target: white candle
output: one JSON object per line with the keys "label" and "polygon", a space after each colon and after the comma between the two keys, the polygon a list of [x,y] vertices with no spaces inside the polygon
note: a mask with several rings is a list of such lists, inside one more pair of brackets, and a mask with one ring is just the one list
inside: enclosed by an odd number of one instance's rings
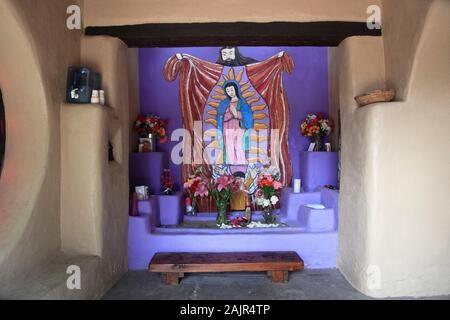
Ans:
{"label": "white candle", "polygon": [[301,179],[295,179],[294,182],[294,193],[300,193],[301,191]]}

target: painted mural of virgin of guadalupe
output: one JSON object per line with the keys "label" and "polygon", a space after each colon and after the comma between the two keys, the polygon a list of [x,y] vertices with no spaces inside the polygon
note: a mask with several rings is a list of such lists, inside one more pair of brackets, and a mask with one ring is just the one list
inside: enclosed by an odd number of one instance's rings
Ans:
{"label": "painted mural of virgin of guadalupe", "polygon": [[[250,131],[253,127],[254,122],[252,110],[245,99],[241,97],[239,85],[236,81],[227,81],[223,87],[227,98],[220,103],[217,112],[217,127],[219,146],[223,153],[223,161],[226,165],[235,166],[244,166],[248,164],[246,157],[246,152],[250,151]],[[245,170],[244,168],[241,172]]]}
{"label": "painted mural of virgin of guadalupe", "polygon": [[[203,152],[203,164],[193,163],[183,165],[183,181],[200,166],[207,175],[214,177],[223,173],[244,177],[247,188],[251,194],[256,188],[256,181],[261,168],[268,165],[275,165],[271,161],[275,156],[278,160],[276,164],[280,171],[281,181],[286,185],[290,183],[292,176],[292,170],[288,145],[289,108],[281,77],[284,71],[291,73],[295,65],[288,53],[282,52],[261,62],[242,56],[237,47],[222,47],[216,64],[187,54],[177,54],[168,59],[164,68],[164,75],[167,81],[173,81],[179,76],[180,104],[185,128],[194,136],[194,124],[197,120],[202,123],[203,137],[197,137],[190,146],[191,141],[185,140],[185,150],[192,150],[191,158],[194,159],[194,152]],[[274,150],[280,153],[274,156]],[[276,131],[277,135],[271,136]]]}

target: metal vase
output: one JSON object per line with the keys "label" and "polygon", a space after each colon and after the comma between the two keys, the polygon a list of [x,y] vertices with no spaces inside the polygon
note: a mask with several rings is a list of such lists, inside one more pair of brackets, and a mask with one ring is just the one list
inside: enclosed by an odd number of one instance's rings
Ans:
{"label": "metal vase", "polygon": [[325,139],[324,134],[325,133],[321,132],[317,134],[316,134],[311,137],[311,141],[316,144],[315,145],[314,151],[324,151],[324,143]]}

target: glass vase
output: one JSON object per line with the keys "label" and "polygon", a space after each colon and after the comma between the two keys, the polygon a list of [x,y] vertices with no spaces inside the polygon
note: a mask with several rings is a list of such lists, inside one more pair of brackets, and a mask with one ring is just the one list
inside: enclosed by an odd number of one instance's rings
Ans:
{"label": "glass vase", "polygon": [[316,144],[315,145],[314,151],[323,151],[324,149],[324,143],[325,137],[324,139],[324,134],[325,133],[321,132],[317,134],[314,134],[311,138],[311,142]]}
{"label": "glass vase", "polygon": [[263,216],[265,224],[272,224],[276,223],[276,217],[273,213],[272,207],[270,206],[263,208]]}
{"label": "glass vase", "polygon": [[191,215],[193,216],[197,216],[198,211],[197,204],[197,198],[195,197],[193,197],[192,202],[192,208]]}
{"label": "glass vase", "polygon": [[228,203],[227,202],[223,200],[219,200],[218,202],[217,200],[217,206],[218,214],[216,220],[216,225],[218,226],[222,226],[220,225],[225,224],[228,222],[227,213],[227,207]]}

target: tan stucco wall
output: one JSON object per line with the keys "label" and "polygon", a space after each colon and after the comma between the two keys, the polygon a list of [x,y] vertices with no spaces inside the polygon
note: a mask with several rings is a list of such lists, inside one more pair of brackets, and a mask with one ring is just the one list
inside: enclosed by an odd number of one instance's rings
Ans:
{"label": "tan stucco wall", "polygon": [[[81,31],[69,31],[66,27],[66,8],[73,4],[82,4],[82,1],[24,0],[0,1],[0,83],[5,104],[7,127],[7,141],[4,168],[0,182],[0,298],[99,298],[127,270],[127,253],[129,116],[128,103],[128,49],[121,41],[111,38],[89,39],[81,42]],[[67,67],[81,64],[88,65],[101,72],[111,112],[104,113],[99,107],[64,105]],[[82,268],[82,290],[69,291],[66,286],[66,268],[74,263]],[[113,142],[117,162],[107,163],[108,141]]]}
{"label": "tan stucco wall", "polygon": [[[370,254],[369,263],[380,266],[382,281],[380,290],[374,290],[370,293],[375,296],[387,296],[410,295],[414,296],[429,295],[450,294],[450,205],[447,198],[450,193],[450,145],[448,124],[450,120],[450,68],[449,64],[450,50],[450,1],[438,0],[432,3],[424,24],[413,65],[409,84],[410,90],[405,103],[373,106],[376,140],[379,146],[374,158],[374,170],[377,174],[375,182],[374,199],[375,208],[371,228],[372,238],[369,249]],[[426,128],[431,128],[433,135],[444,139],[431,139]]]}
{"label": "tan stucco wall", "polygon": [[350,274],[347,278],[355,287],[360,288],[365,279],[364,273],[367,251],[368,232],[370,223],[369,219],[374,200],[371,193],[373,178],[372,166],[373,148],[374,144],[370,133],[367,129],[371,124],[370,116],[360,112],[353,97],[361,93],[376,89],[384,85],[384,65],[383,42],[381,38],[361,37],[352,37],[345,40],[336,51],[334,64],[338,65],[339,93],[339,101],[341,112],[342,136],[341,175],[339,213],[339,246],[338,265],[345,275]]}
{"label": "tan stucco wall", "polygon": [[108,136],[114,148],[115,162],[103,163],[102,168],[102,184],[100,190],[103,196],[102,210],[102,257],[104,261],[105,273],[117,276],[122,274],[127,269],[127,245],[129,192],[128,169],[129,139],[129,94],[128,73],[129,51],[125,44],[118,39],[106,37],[83,38],[81,56],[83,65],[88,65],[102,74],[102,85],[106,93],[107,104],[112,110],[108,115]]}
{"label": "tan stucco wall", "polygon": [[[66,254],[89,255],[96,255],[100,257],[99,264],[94,266],[89,272],[96,281],[83,290],[87,291],[92,290],[95,298],[99,296],[115,282],[127,269],[128,196],[129,110],[128,81],[129,52],[127,47],[118,39],[107,37],[87,37],[82,39],[81,50],[82,64],[102,74],[102,87],[105,91],[108,106],[93,105],[77,106],[63,104],[62,123],[66,124],[69,129],[61,132],[64,144],[61,150],[63,162],[62,188],[62,249]],[[108,140],[113,144],[115,161],[108,162]]]}
{"label": "tan stucco wall", "polygon": [[380,5],[380,0],[290,0],[268,1],[253,0],[243,1],[234,0],[222,1],[195,0],[191,1],[177,0],[168,1],[162,0],[130,0],[126,1],[120,0],[85,0],[84,20],[86,26],[118,25],[149,23],[213,22],[223,22],[246,21],[255,22],[290,21],[366,21],[367,17],[366,10],[369,5]]}
{"label": "tan stucco wall", "polygon": [[339,95],[339,72],[338,55],[339,49],[335,47],[329,47],[328,50],[328,77],[329,99],[329,114],[330,118],[334,121],[335,125],[335,129],[330,136],[330,140],[332,147],[332,151],[339,151],[339,132],[340,128],[339,117],[340,110]]}
{"label": "tan stucco wall", "polygon": [[79,1],[39,1],[29,0],[13,1],[5,0],[0,2],[0,80],[6,109],[7,139],[5,165],[0,184],[0,280],[24,276],[37,271],[45,265],[46,261],[60,249],[60,222],[59,218],[60,206],[60,169],[59,106],[64,96],[67,66],[79,63],[80,31],[69,31],[65,26],[65,12],[68,5]]}
{"label": "tan stucco wall", "polygon": [[397,89],[397,100],[403,100],[407,98],[409,87],[408,89],[409,80],[418,44],[427,13],[432,2],[429,0],[382,0],[382,7],[383,31],[385,42],[386,70],[386,87]]}
{"label": "tan stucco wall", "polygon": [[62,104],[61,109],[61,158],[62,162],[61,201],[61,235],[62,249],[65,253],[73,255],[92,255],[101,256],[102,250],[102,216],[104,191],[102,183],[104,171],[104,166],[108,165],[106,147],[108,143],[108,110],[103,106]]}
{"label": "tan stucco wall", "polygon": [[140,112],[140,97],[139,92],[140,88],[139,83],[139,49],[135,48],[129,48],[129,89],[130,123],[130,129],[129,133],[130,141],[130,152],[136,152],[138,149],[138,136],[136,132],[133,127],[134,122]]}
{"label": "tan stucco wall", "polygon": [[[373,54],[380,55],[383,46],[353,38],[345,40],[338,49],[340,103],[343,116],[342,180],[341,185],[338,267],[346,278],[358,289],[366,294],[377,297],[396,296],[421,296],[450,294],[450,214],[450,208],[447,199],[450,189],[450,141],[446,139],[430,139],[427,128],[433,132],[432,136],[447,137],[450,118],[449,100],[450,72],[448,62],[450,54],[450,24],[447,18],[450,11],[450,2],[438,0],[431,4],[419,41],[408,85],[411,89],[405,101],[372,105],[357,109],[352,96],[370,89],[367,84],[382,85],[382,75],[370,69],[375,60]],[[373,287],[374,280],[379,270],[380,287]]]}

